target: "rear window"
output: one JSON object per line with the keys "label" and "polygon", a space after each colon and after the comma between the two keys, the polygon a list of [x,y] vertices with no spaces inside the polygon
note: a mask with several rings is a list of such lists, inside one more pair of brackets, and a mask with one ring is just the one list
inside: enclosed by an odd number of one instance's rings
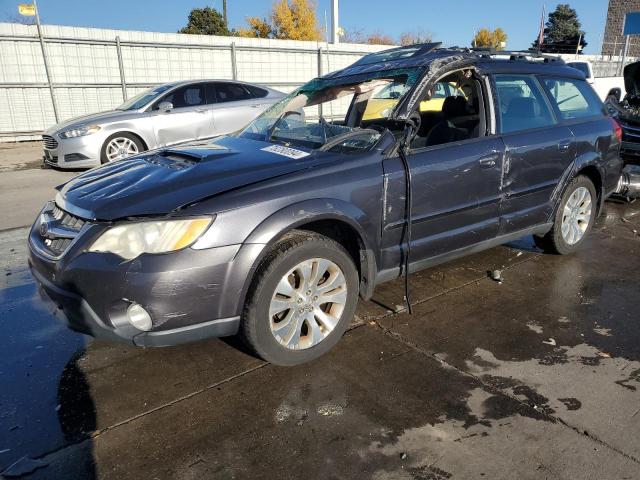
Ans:
{"label": "rear window", "polygon": [[603,111],[602,103],[597,95],[587,82],[583,80],[560,78],[553,78],[545,77],[542,82],[549,93],[553,104],[557,109],[562,119],[567,120],[602,115]]}
{"label": "rear window", "polygon": [[541,88],[532,76],[496,75],[495,80],[496,88],[499,104],[501,129],[502,133],[508,133],[555,125],[555,120],[548,106]]}

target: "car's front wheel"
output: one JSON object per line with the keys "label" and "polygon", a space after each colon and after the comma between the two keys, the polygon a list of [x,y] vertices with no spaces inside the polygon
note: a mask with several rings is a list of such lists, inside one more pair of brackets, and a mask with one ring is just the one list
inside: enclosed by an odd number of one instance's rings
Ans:
{"label": "car's front wheel", "polygon": [[554,217],[553,227],[544,237],[534,236],[535,243],[544,250],[559,254],[568,254],[574,252],[584,242],[591,230],[596,217],[597,203],[597,196],[594,185],[588,177],[581,175],[574,178],[566,188]]}
{"label": "car's front wheel", "polygon": [[105,141],[101,150],[101,163],[107,163],[123,159],[141,152],[144,151],[144,146],[141,140],[136,136],[130,133],[122,132],[110,136]]}
{"label": "car's front wheel", "polygon": [[294,231],[277,243],[261,264],[249,292],[243,315],[242,335],[246,343],[263,359],[278,365],[294,365],[306,362],[323,355],[337,343],[346,330],[354,314],[358,297],[358,274],[352,258],[342,245],[324,236],[311,232]]}

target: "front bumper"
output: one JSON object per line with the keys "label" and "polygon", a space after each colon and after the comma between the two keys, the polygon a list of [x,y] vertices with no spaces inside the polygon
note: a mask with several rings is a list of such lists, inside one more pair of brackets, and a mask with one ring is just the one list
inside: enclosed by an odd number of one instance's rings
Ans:
{"label": "front bumper", "polygon": [[80,137],[65,139],[59,138],[56,133],[46,132],[44,137],[50,137],[45,142],[43,150],[43,160],[45,164],[60,168],[89,168],[101,165],[100,156],[101,146],[104,140],[100,133]]}
{"label": "front bumper", "polygon": [[[60,258],[49,258],[43,254],[38,220],[29,235],[29,265],[41,291],[57,306],[70,328],[99,338],[129,342],[142,346],[161,346],[178,344],[213,337],[234,335],[238,331],[242,306],[244,302],[242,292],[253,265],[263,245],[234,245],[203,250],[186,249],[166,254],[141,256],[131,261],[125,261],[113,254],[86,252],[86,247],[101,231],[100,225],[93,225],[86,229]],[[138,303],[152,316],[153,325],[150,331],[142,332],[128,322],[126,312],[130,303]]]}
{"label": "front bumper", "polygon": [[237,332],[240,320],[239,316],[211,321],[165,330],[141,332],[129,325],[114,326],[105,323],[86,300],[79,295],[62,289],[44,278],[32,265],[31,271],[38,284],[40,296],[44,303],[51,304],[63,315],[62,319],[66,322],[68,327],[76,331],[106,340],[132,342],[137,346],[150,347],[167,346],[191,342],[213,337],[221,337],[233,335]]}

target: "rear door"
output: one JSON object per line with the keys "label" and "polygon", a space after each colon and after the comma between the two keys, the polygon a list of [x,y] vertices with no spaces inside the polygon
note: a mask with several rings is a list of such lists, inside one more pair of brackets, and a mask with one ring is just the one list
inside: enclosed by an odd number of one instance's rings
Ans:
{"label": "rear door", "polygon": [[516,232],[548,221],[552,213],[555,202],[552,196],[565,171],[570,167],[575,158],[576,148],[573,134],[569,128],[560,124],[539,81],[533,75],[506,75],[500,74],[493,77],[496,101],[498,127],[505,145],[505,158],[501,182],[500,221],[500,235]]}
{"label": "rear door", "polygon": [[[207,108],[205,83],[197,83],[179,87],[165,95],[155,102],[151,108],[150,118],[158,146],[164,146],[186,141],[208,137],[212,135],[212,112]],[[173,109],[166,111],[160,110],[159,105],[163,102],[169,102],[173,105]]]}
{"label": "rear door", "polygon": [[540,81],[547,92],[558,117],[574,134],[576,141],[576,158],[591,162],[595,159],[604,167],[601,171],[605,174],[603,181],[604,194],[610,192],[617,184],[622,161],[619,156],[619,144],[613,139],[611,127],[611,120],[606,114],[602,102],[595,91],[585,80],[572,78],[549,76],[540,76]]}
{"label": "rear door", "polygon": [[262,96],[266,96],[269,92],[254,86],[250,88],[242,84],[229,82],[214,82],[208,85],[210,90],[215,96],[215,103],[212,110],[214,130],[215,135],[227,134],[235,132],[243,128],[261,113],[269,106],[269,102],[261,100]]}

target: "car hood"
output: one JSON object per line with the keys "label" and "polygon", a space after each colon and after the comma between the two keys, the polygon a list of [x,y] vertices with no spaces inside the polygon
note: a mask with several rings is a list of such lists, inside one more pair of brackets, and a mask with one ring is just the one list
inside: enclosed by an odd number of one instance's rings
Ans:
{"label": "car hood", "polygon": [[68,129],[77,128],[87,125],[101,124],[123,120],[139,115],[138,111],[131,111],[114,110],[110,111],[101,112],[73,118],[59,123],[47,129],[45,133],[50,135],[59,131]]}
{"label": "car hood", "polygon": [[636,62],[628,65],[624,68],[624,77],[626,93],[630,95],[640,95],[640,62]]}
{"label": "car hood", "polygon": [[297,159],[263,150],[274,145],[266,142],[236,137],[221,137],[213,141],[189,144],[174,148],[161,149],[87,171],[60,187],[55,201],[60,207],[74,214],[87,219],[110,221],[125,217],[166,215],[179,208],[218,194],[254,183],[306,169],[316,165],[319,161],[315,154],[301,153],[304,157]]}

